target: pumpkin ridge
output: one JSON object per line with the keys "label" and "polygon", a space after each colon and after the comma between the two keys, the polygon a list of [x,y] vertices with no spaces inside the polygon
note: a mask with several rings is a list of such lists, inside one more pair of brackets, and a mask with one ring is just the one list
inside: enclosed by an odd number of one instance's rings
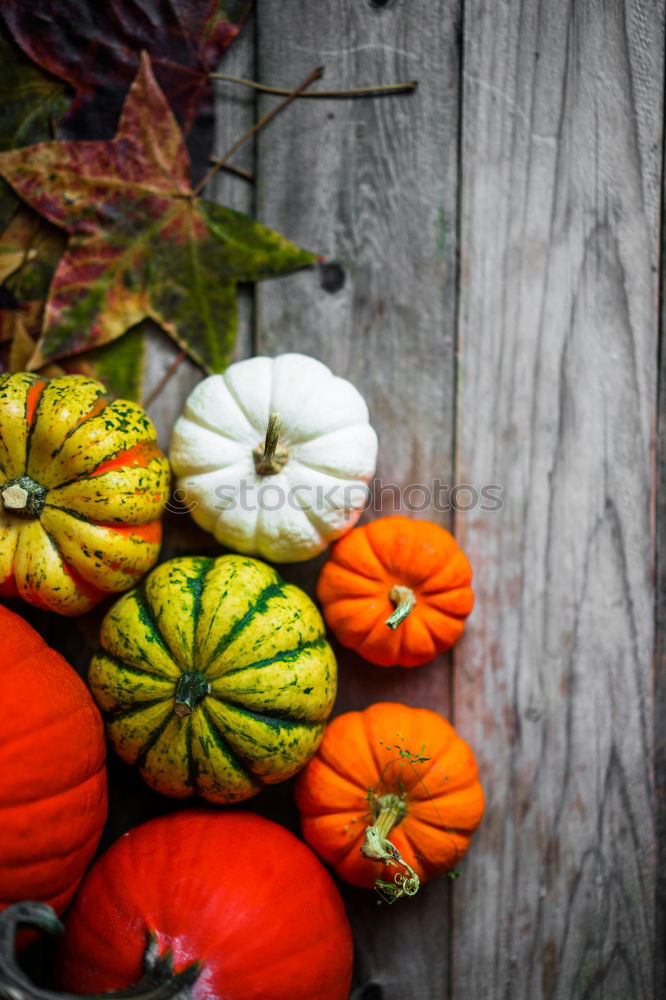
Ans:
{"label": "pumpkin ridge", "polygon": [[36,409],[40,401],[46,385],[46,381],[41,379],[37,376],[34,376],[34,381],[32,381],[26,393],[25,418],[28,425],[32,425],[34,422]]}
{"label": "pumpkin ridge", "polygon": [[254,421],[249,414],[239,397],[237,392],[226,378],[224,379],[226,388],[241,414],[245,419],[252,431],[259,433],[262,440],[264,436],[265,431],[258,431]]}
{"label": "pumpkin ridge", "polygon": [[76,581],[80,590],[85,588],[85,592],[89,595],[91,591],[107,596],[109,592],[89,579],[76,569],[71,564],[65,556],[56,538],[40,521],[40,527],[49,540],[51,545],[58,553],[64,572]]}
{"label": "pumpkin ridge", "polygon": [[148,469],[150,463],[154,458],[161,459],[163,455],[154,439],[147,437],[128,448],[120,447],[102,457],[98,463],[91,469],[85,471],[69,480],[57,483],[52,489],[57,489],[67,487],[88,479],[103,475],[106,471],[120,471],[127,466],[112,467],[101,472],[97,471],[108,463],[112,463],[124,454],[129,455],[140,455],[144,452],[143,458],[147,457],[147,461],[139,463],[139,467]]}
{"label": "pumpkin ridge", "polygon": [[[135,763],[140,769],[144,768],[148,754],[160,739],[164,731],[172,720],[172,716],[169,712],[162,722],[152,731],[136,756]],[[136,710],[130,710],[126,712],[110,713],[110,715],[114,721],[123,715],[127,716],[132,714]],[[162,702],[168,699],[160,698],[151,703],[144,703],[137,712]]]}
{"label": "pumpkin ridge", "polygon": [[439,810],[436,810],[440,819],[433,822],[416,814],[410,817],[408,812],[403,823],[408,820],[415,824],[420,824],[430,828],[438,832],[444,831],[452,836],[466,837],[470,838],[478,826],[471,826],[467,827],[459,825],[454,826],[444,825],[443,819],[439,815]]}
{"label": "pumpkin ridge", "polygon": [[325,633],[313,639],[302,643],[296,647],[289,649],[270,657],[239,667],[228,670],[224,672],[224,677],[228,677],[242,672],[248,670],[260,669],[273,664],[282,660],[289,662],[298,659],[300,653],[309,649],[325,646],[327,642]]}
{"label": "pumpkin ridge", "polygon": [[237,770],[249,781],[259,789],[263,787],[264,783],[259,776],[254,773],[251,769],[249,761],[234,748],[229,743],[224,734],[216,724],[204,707],[200,705],[202,714],[205,719],[209,729],[218,749]]}
{"label": "pumpkin ridge", "polygon": [[299,463],[310,469],[331,477],[341,483],[352,482],[367,485],[361,480],[354,476],[343,475],[337,474],[331,470],[331,468],[302,458],[298,455],[294,455],[294,461]]}
{"label": "pumpkin ridge", "polygon": [[198,773],[193,750],[193,730],[192,713],[187,717],[187,725],[184,742],[186,750],[187,762],[188,780],[195,795],[201,795],[198,780]]}
{"label": "pumpkin ridge", "polygon": [[154,610],[148,598],[144,577],[144,581],[136,588],[135,593],[136,600],[140,616],[142,622],[150,631],[154,639],[162,648],[164,652],[168,655],[176,669],[180,672],[182,672],[178,659],[168,645],[161,633]]}
{"label": "pumpkin ridge", "polygon": [[110,592],[98,586],[74,568],[65,557],[59,544],[54,536],[45,527],[40,520],[39,525],[49,541],[51,545],[57,552],[62,565],[63,571],[77,583],[78,589],[86,594],[89,598],[95,594],[101,594],[105,596]]}
{"label": "pumpkin ridge", "polygon": [[166,677],[162,674],[155,673],[138,666],[125,660],[116,654],[112,653],[104,647],[100,645],[95,651],[94,656],[102,655],[113,662],[119,670],[141,676],[145,676],[162,681],[169,681],[172,683],[171,679]]}
{"label": "pumpkin ridge", "polygon": [[[290,729],[303,726],[311,728],[321,727],[322,720],[312,720],[296,718],[287,714],[286,710],[276,710],[270,715],[246,708],[231,697],[213,698],[240,715],[261,723],[265,723],[270,729]],[[251,739],[246,733],[246,738]]]}
{"label": "pumpkin ridge", "polygon": [[382,581],[386,581],[388,583],[390,578],[394,576],[394,575],[377,548],[372,538],[372,533],[367,529],[370,525],[366,525],[365,536],[370,550],[382,572]]}
{"label": "pumpkin ridge", "polygon": [[[41,858],[31,858],[29,862],[15,866],[22,872],[29,873],[31,868],[38,867],[50,858],[63,860],[68,858],[72,855],[88,855],[89,861],[94,852],[99,839],[99,830],[94,830],[90,835],[67,851],[61,852],[52,851],[47,855]],[[83,876],[83,872],[74,882],[68,880],[64,886],[61,882],[54,884],[53,879],[49,888],[56,891],[49,892],[50,896],[63,893],[69,893],[71,899]],[[0,900],[0,908],[8,903],[4,900]],[[14,902],[23,899],[20,894]],[[58,873],[59,878],[63,877]]]}
{"label": "pumpkin ridge", "polygon": [[[25,443],[24,471],[27,471],[30,454],[31,441],[36,424],[40,406],[44,397],[44,391],[47,385],[46,381],[37,380],[31,384],[26,394],[25,418],[28,425]],[[36,399],[32,398],[36,395],[35,389],[39,392]]]}
{"label": "pumpkin ridge", "polygon": [[206,421],[201,415],[201,414],[186,410],[184,414],[185,419],[190,422],[203,429],[214,433],[228,441],[235,443],[239,443],[238,438],[225,433]]}
{"label": "pumpkin ridge", "polygon": [[142,702],[129,708],[123,708],[106,710],[106,714],[109,720],[114,722],[124,718],[130,718],[135,715],[137,715],[149,708],[154,707],[166,701],[170,700],[171,696],[162,695]]}
{"label": "pumpkin ridge", "polygon": [[279,581],[268,585],[257,596],[255,603],[233,624],[225,635],[220,638],[202,671],[205,676],[213,663],[245,629],[255,615],[265,609],[270,599],[283,593],[286,583],[280,578]]}
{"label": "pumpkin ridge", "polygon": [[[68,793],[82,788],[94,779],[97,780],[100,774],[105,768],[105,761],[103,760],[99,768],[94,772],[82,781],[74,782],[65,786],[49,795],[44,795],[40,794],[33,798],[9,803],[4,803],[0,802],[0,811],[15,808],[23,808],[38,802],[46,802],[50,799],[55,799]],[[35,736],[31,732],[24,735]]]}
{"label": "pumpkin ridge", "polygon": [[[88,412],[81,417],[70,429],[65,435],[59,447],[51,454],[51,458],[57,457],[67,442],[78,429],[92,418],[99,415],[109,404],[112,400],[110,395],[104,391],[100,391],[95,401]],[[98,405],[102,399],[103,401],[102,405]]]}
{"label": "pumpkin ridge", "polygon": [[[445,617],[449,617],[458,621],[465,621],[468,615],[452,610],[447,610],[445,611],[433,604],[427,599],[428,595],[420,602],[431,610]],[[417,607],[418,605],[419,599],[422,595],[418,595],[417,600]],[[458,588],[459,590],[470,589],[472,588]],[[427,627],[427,623],[424,619],[424,623]],[[455,593],[455,591],[451,591],[449,593]]]}
{"label": "pumpkin ridge", "polygon": [[[197,627],[201,617],[202,596],[205,585],[205,579],[207,575],[213,567],[215,563],[214,558],[206,558],[201,561],[198,574],[192,580],[192,585],[191,589],[194,595],[192,612],[194,624],[194,635],[196,640]],[[195,660],[197,658],[195,649]]]}

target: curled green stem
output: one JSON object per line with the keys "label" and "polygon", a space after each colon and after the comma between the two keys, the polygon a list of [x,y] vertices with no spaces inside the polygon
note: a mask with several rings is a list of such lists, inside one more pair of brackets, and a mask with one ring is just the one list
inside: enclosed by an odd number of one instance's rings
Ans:
{"label": "curled green stem", "polygon": [[0,999],[5,1000],[171,1000],[190,1000],[193,986],[201,971],[201,963],[195,962],[178,973],[174,973],[172,952],[159,953],[158,943],[154,936],[149,934],[143,960],[143,975],[137,983],[126,989],[82,998],[69,993],[60,993],[35,986],[17,964],[14,952],[16,932],[19,926],[30,926],[51,934],[61,934],[65,929],[51,907],[43,903],[21,902],[10,906],[0,914]]}
{"label": "curled green stem", "polygon": [[419,889],[420,881],[416,872],[405,860],[395,846],[388,838],[388,834],[403,818],[407,810],[403,797],[392,793],[373,798],[374,823],[366,829],[364,842],[360,851],[366,858],[403,869],[396,874],[391,882],[377,878],[375,882],[375,887],[379,893],[387,902],[392,903],[406,895],[414,895]]}

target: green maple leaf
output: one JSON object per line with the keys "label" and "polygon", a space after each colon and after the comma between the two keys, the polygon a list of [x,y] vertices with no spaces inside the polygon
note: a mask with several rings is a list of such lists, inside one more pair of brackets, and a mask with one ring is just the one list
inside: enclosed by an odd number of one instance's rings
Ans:
{"label": "green maple leaf", "polygon": [[64,141],[44,143],[0,154],[0,173],[32,208],[70,234],[66,250],[54,274],[47,301],[42,335],[29,367],[34,367],[108,343],[148,316],[157,322],[194,360],[210,372],[222,370],[228,362],[235,337],[237,316],[236,283],[274,276],[311,264],[316,257],[246,216],[198,197],[192,191],[189,162],[182,135],[152,72],[148,56],[143,53],[140,68],[125,101],[116,136],[108,142]]}

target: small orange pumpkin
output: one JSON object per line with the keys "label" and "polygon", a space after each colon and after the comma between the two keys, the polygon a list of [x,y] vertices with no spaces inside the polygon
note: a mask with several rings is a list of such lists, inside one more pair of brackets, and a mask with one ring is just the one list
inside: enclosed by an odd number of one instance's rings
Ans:
{"label": "small orange pumpkin", "polygon": [[464,620],[473,607],[472,572],[469,562],[451,534],[437,524],[398,516],[380,519],[354,529],[335,544],[318,580],[317,593],[326,622],[343,645],[354,649],[366,659],[381,666],[415,667],[429,661],[456,642],[464,631]]}
{"label": "small orange pumpkin", "polygon": [[453,868],[467,851],[471,836],[483,816],[484,799],[473,751],[446,720],[431,710],[411,708],[397,703],[376,703],[363,711],[343,714],[329,724],[317,753],[306,766],[296,783],[296,796],[305,840],[344,880],[362,887],[375,887],[387,901],[414,894],[420,884]]}

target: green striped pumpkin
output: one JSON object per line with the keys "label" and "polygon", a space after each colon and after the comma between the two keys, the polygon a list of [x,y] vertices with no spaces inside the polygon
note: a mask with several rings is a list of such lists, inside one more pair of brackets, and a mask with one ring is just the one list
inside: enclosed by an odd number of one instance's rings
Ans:
{"label": "green striped pumpkin", "polygon": [[283,581],[273,568],[257,560],[236,554],[217,558],[183,557],[164,563],[147,576],[140,586],[120,598],[107,614],[101,627],[101,649],[91,661],[89,680],[95,698],[107,717],[108,736],[121,758],[139,766],[147,783],[160,792],[177,797],[200,795],[219,804],[247,800],[266,784],[280,782],[298,772],[317,749],[335,697],[337,672],[335,657],[325,637],[323,620],[310,598],[298,588]]}

